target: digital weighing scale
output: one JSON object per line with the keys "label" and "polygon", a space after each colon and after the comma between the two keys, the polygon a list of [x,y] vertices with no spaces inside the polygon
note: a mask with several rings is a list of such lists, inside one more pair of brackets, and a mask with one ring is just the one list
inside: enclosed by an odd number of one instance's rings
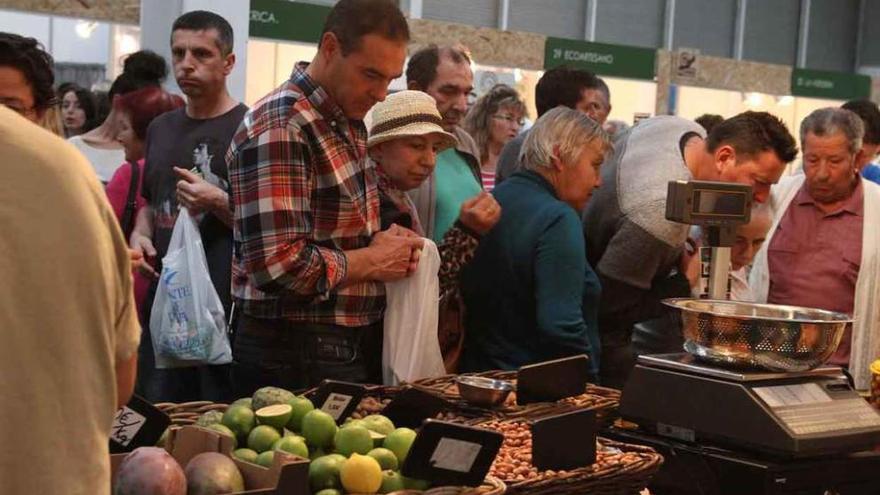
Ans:
{"label": "digital weighing scale", "polygon": [[[683,495],[695,494],[740,495],[776,494],[819,495],[880,495],[880,452],[860,452],[880,448],[880,415],[853,390],[840,367],[822,366],[806,371],[778,373],[758,369],[709,364],[685,353],[640,356],[624,388],[620,405],[621,417],[638,425],[636,430],[611,429],[610,437],[656,447],[665,457],[664,465],[651,487],[652,493]],[[740,184],[671,181],[668,188],[666,218],[671,221],[701,226],[706,247],[712,253],[708,263],[703,263],[702,274],[708,274],[708,298],[716,300],[726,299],[730,254],[736,226],[749,222],[751,203],[751,188]],[[727,338],[730,331],[757,331],[761,324],[719,328],[711,333]],[[731,339],[750,346],[761,338]],[[790,325],[777,323],[783,336],[791,333]],[[712,316],[704,318],[702,323],[711,325]],[[735,322],[744,318],[735,314],[730,319]]]}
{"label": "digital weighing scale", "polygon": [[825,456],[880,447],[880,414],[854,391],[839,367],[825,366],[803,372],[789,373],[728,369],[700,362],[688,353],[640,356],[622,395],[620,411],[623,418],[638,424],[643,431],[678,440],[702,445],[710,444],[727,448],[743,449],[782,458]]}

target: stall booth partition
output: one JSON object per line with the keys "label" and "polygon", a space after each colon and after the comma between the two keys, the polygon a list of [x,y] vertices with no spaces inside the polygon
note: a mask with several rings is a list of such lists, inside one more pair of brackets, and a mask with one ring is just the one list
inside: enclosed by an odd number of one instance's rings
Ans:
{"label": "stall booth partition", "polygon": [[600,76],[608,84],[612,107],[608,119],[622,121],[628,125],[632,125],[639,120],[654,114],[657,96],[656,69],[656,50],[636,47],[558,38],[548,37],[545,44],[544,65],[545,70],[564,65],[570,67],[588,70]]}

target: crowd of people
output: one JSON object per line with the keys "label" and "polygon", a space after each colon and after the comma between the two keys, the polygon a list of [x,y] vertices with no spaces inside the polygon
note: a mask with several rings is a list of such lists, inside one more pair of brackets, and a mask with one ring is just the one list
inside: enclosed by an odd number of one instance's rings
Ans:
{"label": "crowd of people", "polygon": [[[867,388],[869,361],[880,355],[880,239],[875,226],[880,210],[880,167],[871,164],[880,150],[880,109],[863,100],[813,112],[800,127],[803,164],[794,175],[782,177],[799,152],[794,138],[781,120],[765,112],[747,112],[728,118],[706,115],[695,121],[660,115],[633,126],[607,120],[612,108],[609,87],[592,72],[565,67],[548,70],[536,85],[536,123],[525,131],[526,103],[513,87],[498,85],[474,101],[471,60],[466,47],[430,45],[408,55],[409,25],[395,3],[384,0],[339,0],[329,13],[314,60],[293,64],[290,79],[249,108],[231,96],[225,82],[235,68],[233,31],[226,19],[205,10],[187,13],[175,20],[170,36],[171,72],[186,99],[161,88],[169,70],[163,57],[146,50],[127,56],[122,74],[111,84],[105,112],[95,95],[72,84],[55,85],[51,57],[31,38],[0,32],[0,197],[0,214],[6,234],[0,244],[0,272],[5,275],[0,317],[11,339],[0,353],[4,377],[27,370],[27,386],[0,380],[0,393],[8,398],[7,423],[64,423],[55,412],[60,403],[88,441],[67,444],[51,468],[76,475],[78,487],[103,486],[109,466],[93,457],[104,450],[112,412],[136,391],[151,401],[228,400],[269,384],[299,390],[329,378],[381,384],[385,307],[390,305],[386,284],[415,276],[428,242],[436,243],[440,269],[421,278],[438,287],[437,319],[428,330],[436,333],[444,372],[508,369],[564,356],[587,354],[594,381],[621,388],[638,353],[680,349],[680,332],[661,303],[664,298],[699,295],[699,234],[664,218],[667,183],[675,179],[735,182],[751,186],[756,206],[750,223],[739,227],[732,257],[733,299],[808,306],[855,314],[855,321],[831,362],[849,367],[857,388]],[[196,219],[211,281],[225,312],[234,360],[232,364],[183,363],[158,369],[149,325],[165,257],[181,207]],[[1,492],[33,491],[28,470],[0,478]],[[57,438],[34,438],[31,429],[20,429],[13,445],[58,445]],[[45,480],[44,493],[69,491],[62,475]],[[389,95],[390,81],[405,76],[408,89]],[[0,459],[25,455],[10,449]]]}

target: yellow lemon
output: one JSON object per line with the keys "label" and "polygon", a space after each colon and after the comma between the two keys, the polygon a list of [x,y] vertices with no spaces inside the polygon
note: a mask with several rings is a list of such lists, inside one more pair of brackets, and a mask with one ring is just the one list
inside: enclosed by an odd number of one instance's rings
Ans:
{"label": "yellow lemon", "polygon": [[382,471],[378,462],[374,458],[355,453],[347,460],[343,464],[340,470],[340,478],[344,489],[350,493],[357,493],[368,494],[377,493],[382,484]]}

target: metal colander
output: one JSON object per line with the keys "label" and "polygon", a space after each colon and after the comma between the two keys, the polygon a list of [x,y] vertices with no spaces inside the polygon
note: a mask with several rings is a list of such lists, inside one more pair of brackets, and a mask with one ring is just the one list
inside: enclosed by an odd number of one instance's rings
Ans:
{"label": "metal colander", "polygon": [[847,324],[852,322],[851,315],[816,309],[791,306],[747,303],[734,301],[690,299],[665,299],[663,304],[681,310],[685,350],[696,357],[722,365],[756,367],[779,372],[805,371],[817,367],[830,357],[837,349]]}

